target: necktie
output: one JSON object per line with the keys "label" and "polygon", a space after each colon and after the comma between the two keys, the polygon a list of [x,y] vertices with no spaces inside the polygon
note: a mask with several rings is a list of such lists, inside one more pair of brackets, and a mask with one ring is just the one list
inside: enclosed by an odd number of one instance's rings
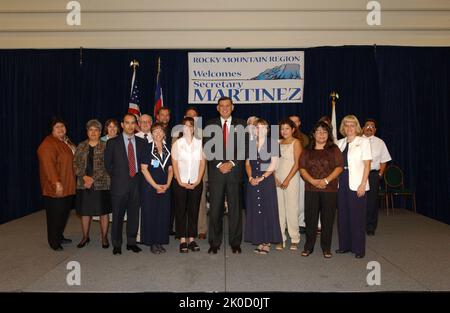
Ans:
{"label": "necktie", "polygon": [[224,149],[226,149],[227,145],[228,129],[227,125],[227,121],[225,121],[223,125],[223,139]]}
{"label": "necktie", "polygon": [[131,138],[128,138],[128,155],[129,169],[129,173],[130,177],[134,177],[136,173],[136,164],[135,160],[134,149],[131,140]]}
{"label": "necktie", "polygon": [[148,142],[148,134],[146,134],[148,133],[144,134],[144,137],[147,142]]}

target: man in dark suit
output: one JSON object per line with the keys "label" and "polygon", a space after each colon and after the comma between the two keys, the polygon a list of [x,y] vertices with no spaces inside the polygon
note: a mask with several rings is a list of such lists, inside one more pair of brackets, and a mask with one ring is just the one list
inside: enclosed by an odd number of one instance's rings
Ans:
{"label": "man in dark suit", "polygon": [[126,211],[127,213],[127,250],[131,250],[136,253],[141,251],[136,242],[139,220],[139,209],[140,205],[139,192],[139,185],[141,177],[140,168],[140,160],[141,152],[146,144],[148,144],[145,140],[134,135],[136,123],[136,117],[132,114],[126,114],[123,118],[121,125],[124,132],[120,135],[107,141],[105,153],[105,166],[107,171],[111,178],[111,187],[110,189],[113,215],[112,226],[112,232],[113,254],[121,254],[123,220]]}
{"label": "man in dark suit", "polygon": [[[244,130],[246,126],[245,121],[231,116],[234,107],[232,101],[229,97],[221,97],[218,102],[217,109],[221,117],[210,120],[206,123],[204,135],[205,153],[212,153],[215,158],[208,157],[208,174],[210,197],[209,224],[209,241],[210,247],[207,253],[212,253],[216,254],[219,249],[222,242],[223,229],[224,202],[226,197],[228,209],[229,237],[229,242],[233,253],[241,253],[242,231],[242,204],[241,197],[245,155],[245,146],[246,138]],[[216,129],[220,132],[212,132],[208,131],[208,126],[217,125]]]}

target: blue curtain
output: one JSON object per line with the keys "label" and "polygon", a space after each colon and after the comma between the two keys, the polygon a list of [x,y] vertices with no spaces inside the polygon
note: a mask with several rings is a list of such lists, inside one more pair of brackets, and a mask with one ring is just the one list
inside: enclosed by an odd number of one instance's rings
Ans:
{"label": "blue curtain", "polygon": [[[300,104],[270,104],[235,105],[235,115],[244,118],[254,114],[274,123],[291,114],[299,114],[302,119],[302,130],[307,133],[322,115],[331,113],[328,97],[331,90],[338,90],[340,97],[337,108],[338,123],[346,114],[354,114],[362,121],[371,116],[379,121],[378,134],[386,142],[395,163],[405,170],[406,185],[417,191],[417,206],[419,213],[450,224],[450,191],[449,136],[450,48],[344,46],[305,49],[305,83],[304,102]],[[111,50],[89,49],[70,49],[66,50],[0,50],[0,138],[3,145],[0,160],[2,175],[0,182],[0,224],[41,209],[36,149],[43,138],[48,120],[57,113],[67,120],[69,134],[75,143],[85,139],[85,122],[93,117],[103,121],[113,116],[119,120],[128,107],[131,73],[129,62],[136,58],[140,63],[138,74],[141,96],[141,112],[152,113],[158,56],[162,63],[162,83],[165,105],[172,109],[172,122],[180,121],[188,104],[188,77],[187,50]],[[215,105],[197,106],[204,119],[216,116]]]}

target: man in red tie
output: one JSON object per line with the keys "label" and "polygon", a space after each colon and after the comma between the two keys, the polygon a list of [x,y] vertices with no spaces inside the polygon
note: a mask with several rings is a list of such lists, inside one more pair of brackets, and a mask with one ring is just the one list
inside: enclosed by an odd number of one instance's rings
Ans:
{"label": "man in red tie", "polygon": [[[208,157],[208,173],[210,197],[209,224],[209,240],[210,248],[208,252],[216,254],[219,249],[222,242],[223,232],[223,220],[225,196],[227,201],[228,211],[229,241],[233,253],[241,253],[242,229],[242,198],[241,198],[243,174],[243,168],[245,157],[245,132],[243,132],[246,126],[246,121],[231,116],[234,108],[231,98],[227,97],[221,97],[218,102],[217,110],[221,116],[206,122],[205,131],[210,126],[221,128],[221,132],[214,132],[212,136],[204,136],[205,148],[207,143],[212,140],[219,145],[222,141],[223,152],[219,155],[216,150],[210,152],[215,156],[212,158]],[[242,133],[235,130],[242,129]]]}
{"label": "man in red tie", "polygon": [[111,190],[110,188],[113,215],[111,236],[113,247],[113,255],[121,254],[122,236],[123,222],[125,211],[127,214],[127,250],[131,250],[136,253],[142,250],[136,245],[136,239],[139,222],[139,209],[140,205],[139,192],[139,185],[141,177],[140,168],[140,162],[142,150],[147,143],[144,139],[135,136],[136,117],[132,114],[127,113],[124,117],[121,125],[123,129],[122,135],[108,140],[105,152],[105,166],[107,171],[111,178]]}

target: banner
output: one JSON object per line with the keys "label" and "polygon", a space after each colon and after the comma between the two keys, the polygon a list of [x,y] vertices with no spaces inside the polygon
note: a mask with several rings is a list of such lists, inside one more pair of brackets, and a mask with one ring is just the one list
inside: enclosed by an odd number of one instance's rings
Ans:
{"label": "banner", "polygon": [[189,53],[189,104],[201,104],[216,103],[220,97],[225,96],[231,97],[234,103],[282,103],[303,102],[304,74],[304,51],[279,51],[271,52],[216,53],[212,52],[198,53]]}

